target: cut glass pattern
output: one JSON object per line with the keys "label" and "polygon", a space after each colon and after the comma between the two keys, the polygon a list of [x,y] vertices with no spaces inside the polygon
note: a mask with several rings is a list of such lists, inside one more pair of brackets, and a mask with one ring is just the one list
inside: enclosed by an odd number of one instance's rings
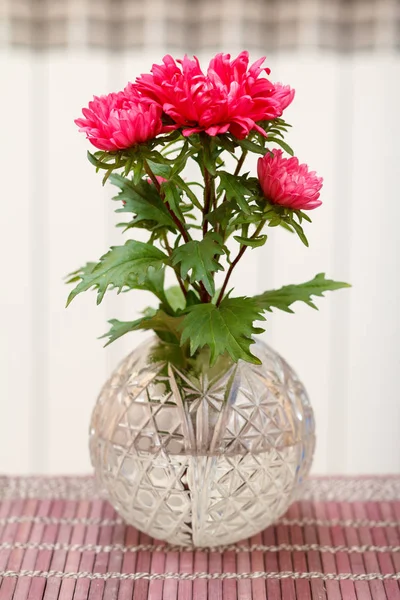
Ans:
{"label": "cut glass pattern", "polygon": [[91,458],[101,490],[126,521],[155,538],[165,540],[172,544],[205,547],[232,543],[255,534],[266,527],[284,513],[294,498],[311,465],[315,442],[313,413],[304,388],[291,368],[277,353],[260,341],[253,346],[254,352],[263,362],[260,366],[240,361],[236,365],[225,357],[212,368],[182,370],[170,363],[152,358],[161,343],[154,338],[140,346],[121,363],[102,390],[93,413],[90,434]]}

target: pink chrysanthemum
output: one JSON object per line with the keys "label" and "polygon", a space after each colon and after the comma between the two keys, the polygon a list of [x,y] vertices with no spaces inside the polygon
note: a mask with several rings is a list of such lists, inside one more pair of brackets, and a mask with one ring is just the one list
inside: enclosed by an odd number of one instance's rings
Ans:
{"label": "pink chrysanthemum", "polygon": [[295,90],[288,85],[283,85],[279,83],[274,83],[274,90],[272,93],[272,98],[279,102],[281,114],[291,103],[294,100]]}
{"label": "pink chrysanthemum", "polygon": [[299,164],[297,157],[284,158],[281,150],[274,150],[272,154],[268,153],[263,157],[258,160],[258,176],[264,195],[270,202],[297,210],[311,210],[321,205],[319,198],[323,180],[320,176],[319,178],[314,171],[309,171],[306,164]]}
{"label": "pink chrysanthemum", "polygon": [[163,129],[161,118],[162,111],[159,105],[142,100],[138,94],[131,91],[129,96],[123,92],[113,93],[104,96],[96,97],[89,104],[88,108],[81,109],[84,117],[75,120],[81,131],[85,132],[88,138],[93,145],[102,150],[111,151],[128,148],[137,144],[145,142],[159,134]]}
{"label": "pink chrysanthemum", "polygon": [[280,86],[280,92],[276,94],[276,88],[267,78],[259,76],[264,72],[270,74],[270,69],[260,67],[265,59],[261,58],[250,66],[248,52],[242,51],[237,58],[230,60],[230,54],[218,54],[211,61],[205,75],[201,69],[197,58],[189,59],[186,55],[183,60],[176,61],[169,55],[165,56],[161,65],[153,65],[151,74],[141,75],[137,80],[136,88],[146,97],[162,106],[163,110],[183,131],[185,136],[204,131],[211,136],[230,132],[239,139],[244,139],[253,128],[266,135],[264,131],[256,122],[280,117],[283,110],[292,99],[295,92],[286,87]]}

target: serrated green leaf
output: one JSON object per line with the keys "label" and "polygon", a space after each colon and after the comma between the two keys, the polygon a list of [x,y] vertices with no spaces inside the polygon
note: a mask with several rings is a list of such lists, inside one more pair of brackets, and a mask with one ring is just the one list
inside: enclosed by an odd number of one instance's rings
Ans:
{"label": "serrated green leaf", "polygon": [[244,185],[243,180],[239,177],[223,171],[219,171],[218,175],[220,178],[220,183],[217,190],[218,193],[225,191],[227,199],[236,201],[238,205],[246,214],[250,214],[251,210],[245,198],[252,194],[251,193],[248,188]]}
{"label": "serrated green leaf", "polygon": [[87,263],[82,267],[71,273],[66,276],[65,280],[66,284],[76,283],[82,279],[82,276],[86,276],[90,275],[97,264],[96,262],[91,262]]}
{"label": "serrated green leaf", "polygon": [[134,321],[127,322],[123,322],[116,319],[112,319],[107,322],[112,326],[108,332],[101,336],[102,339],[108,337],[109,339],[105,345],[107,346],[121,337],[127,333],[134,331],[139,330],[141,323],[147,318],[141,318]]}
{"label": "serrated green leaf", "polygon": [[317,308],[312,300],[312,296],[323,296],[324,292],[328,291],[332,291],[344,288],[351,287],[349,284],[332,280],[326,279],[324,272],[316,275],[314,279],[304,283],[295,285],[288,285],[276,290],[267,291],[260,295],[254,297],[254,300],[261,309],[267,311],[271,311],[273,307],[277,308],[286,312],[293,312],[290,307],[294,302],[299,301],[306,303],[309,306],[316,309]]}
{"label": "serrated green leaf", "polygon": [[68,297],[67,305],[81,292],[94,288],[98,290],[97,305],[101,302],[109,286],[116,288],[119,292],[125,287],[133,289],[144,284],[150,266],[158,270],[168,261],[168,257],[160,250],[152,245],[132,240],[128,240],[125,245],[112,247],[108,253],[104,255],[90,272],[84,269],[79,274],[81,280]]}
{"label": "serrated green leaf", "polygon": [[234,361],[241,359],[259,365],[261,361],[250,352],[250,346],[253,342],[252,336],[264,330],[253,326],[254,321],[263,320],[262,310],[253,299],[244,297],[232,298],[226,297],[218,307],[213,304],[201,304],[191,307],[182,324],[182,334],[181,343],[190,342],[190,351],[192,356],[198,348],[209,347],[211,355],[211,363],[214,364],[217,357],[227,351]]}
{"label": "serrated green leaf", "polygon": [[108,332],[100,337],[104,338],[108,337],[109,339],[106,346],[110,344],[127,333],[139,330],[153,330],[162,339],[167,342],[179,343],[181,338],[180,327],[184,317],[175,317],[168,315],[163,310],[159,310],[154,312],[151,316],[146,316],[131,322],[123,322],[116,319],[110,320],[111,328]]}
{"label": "serrated green leaf", "polygon": [[114,173],[110,178],[111,183],[116,186],[121,190],[119,194],[112,199],[123,202],[123,206],[116,212],[130,212],[136,215],[132,222],[133,226],[142,221],[154,221],[158,226],[161,225],[173,228],[175,230],[176,226],[173,220],[159,194],[154,186],[146,181],[140,181],[136,186],[131,180]]}
{"label": "serrated green leaf", "polygon": [[182,278],[185,280],[190,270],[190,282],[203,282],[207,291],[211,296],[214,294],[215,288],[212,274],[219,270],[223,270],[223,267],[215,260],[215,256],[225,254],[222,245],[222,238],[216,232],[208,232],[202,240],[192,240],[178,247],[173,251],[172,258],[172,263],[175,267],[179,263]]}
{"label": "serrated green leaf", "polygon": [[263,234],[255,238],[248,238],[240,236],[234,236],[234,239],[240,243],[242,245],[249,246],[253,248],[262,246],[266,243],[267,239],[267,235]]}

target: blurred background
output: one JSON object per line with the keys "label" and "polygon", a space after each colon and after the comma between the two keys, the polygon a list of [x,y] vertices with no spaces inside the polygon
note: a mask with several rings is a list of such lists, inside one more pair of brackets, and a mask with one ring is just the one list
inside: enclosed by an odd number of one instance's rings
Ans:
{"label": "blurred background", "polygon": [[90,470],[87,446],[90,413],[101,385],[120,359],[144,336],[131,334],[104,350],[98,337],[107,330],[107,318],[134,319],[149,301],[144,293],[112,294],[97,308],[94,293],[83,294],[65,311],[67,290],[62,277],[89,260],[96,260],[113,244],[121,244],[121,233],[116,230],[112,186],[101,187],[101,178],[85,158],[89,145],[73,123],[92,96],[119,89],[169,52],[175,57],[196,53],[204,61],[218,51],[236,53],[247,48],[254,60],[265,54],[272,78],[296,88],[296,99],[284,116],[294,127],[288,139],[298,157],[324,177],[323,206],[312,214],[313,224],[307,227],[310,249],[284,231],[272,231],[266,247],[248,252],[233,280],[239,294],[251,294],[282,285],[307,280],[324,270],[329,277],[351,282],[354,287],[318,299],[319,312],[296,304],[296,316],[277,312],[269,316],[264,339],[288,359],[306,385],[316,413],[318,438],[313,473],[384,473],[400,471],[399,333],[400,207],[399,196],[400,4],[398,0],[146,0],[0,0],[1,215],[0,462],[0,473],[84,473]]}

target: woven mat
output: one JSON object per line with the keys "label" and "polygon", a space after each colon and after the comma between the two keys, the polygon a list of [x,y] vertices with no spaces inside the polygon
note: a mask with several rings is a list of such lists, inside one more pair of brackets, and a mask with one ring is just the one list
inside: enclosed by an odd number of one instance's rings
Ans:
{"label": "woven mat", "polygon": [[96,496],[92,478],[0,478],[0,600],[101,600],[189,600],[193,599],[262,600],[400,600],[400,476],[387,477],[341,478],[313,478],[308,483],[301,497],[277,523],[260,534],[233,546],[201,550],[180,550],[153,539],[124,524],[109,504]]}

